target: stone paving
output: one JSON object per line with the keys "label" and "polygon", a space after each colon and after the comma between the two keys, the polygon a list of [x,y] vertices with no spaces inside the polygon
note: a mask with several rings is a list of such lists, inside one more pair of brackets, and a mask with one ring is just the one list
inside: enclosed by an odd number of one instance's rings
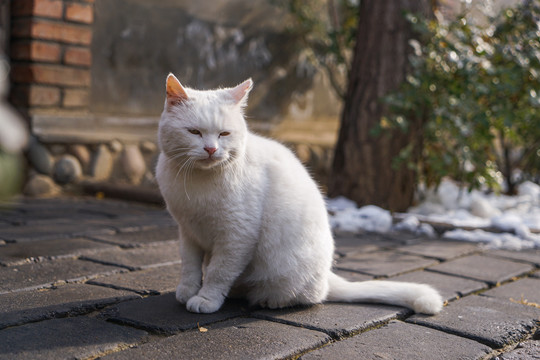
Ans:
{"label": "stone paving", "polygon": [[470,243],[421,238],[406,233],[384,234],[336,234],[336,272],[352,280],[388,278],[398,281],[414,281],[434,285],[448,302],[440,314],[432,317],[413,314],[410,310],[393,306],[335,303],[278,310],[251,308],[243,301],[227,301],[221,310],[213,314],[192,314],[174,300],[174,294],[179,272],[179,253],[174,222],[163,208],[131,202],[89,198],[62,198],[58,199],[23,199],[0,207],[0,359],[130,359],[296,359],[540,359],[540,250],[529,250],[521,252],[487,250]]}

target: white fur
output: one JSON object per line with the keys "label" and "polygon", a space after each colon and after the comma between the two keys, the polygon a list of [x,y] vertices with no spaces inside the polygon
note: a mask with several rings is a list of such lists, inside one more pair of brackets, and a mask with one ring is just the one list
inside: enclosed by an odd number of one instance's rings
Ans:
{"label": "white fur", "polygon": [[[433,314],[441,310],[442,304],[439,294],[427,285],[378,281],[350,283],[331,272],[334,245],[324,201],[315,183],[293,153],[279,143],[250,133],[243,117],[243,108],[252,82],[248,80],[235,88],[209,91],[198,91],[181,87],[183,91],[177,99],[168,94],[159,128],[159,141],[161,152],[157,166],[156,176],[169,211],[179,225],[182,263],[182,272],[176,295],[178,301],[185,303],[189,311],[206,313],[218,311],[227,296],[242,295],[252,303],[272,308],[319,303],[325,300],[340,301],[367,301],[407,306],[418,312]],[[211,157],[204,147],[218,148]],[[192,134],[195,129],[201,134]]]}

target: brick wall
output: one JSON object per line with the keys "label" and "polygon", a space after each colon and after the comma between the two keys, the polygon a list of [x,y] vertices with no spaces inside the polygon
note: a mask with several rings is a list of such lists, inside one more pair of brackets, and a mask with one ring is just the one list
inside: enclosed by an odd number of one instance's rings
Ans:
{"label": "brick wall", "polygon": [[92,25],[94,18],[94,0],[16,0],[11,3],[11,44],[10,48],[12,89],[11,100],[13,104],[30,114],[50,109],[84,111],[88,109],[89,101],[91,55],[90,48],[92,37]]}

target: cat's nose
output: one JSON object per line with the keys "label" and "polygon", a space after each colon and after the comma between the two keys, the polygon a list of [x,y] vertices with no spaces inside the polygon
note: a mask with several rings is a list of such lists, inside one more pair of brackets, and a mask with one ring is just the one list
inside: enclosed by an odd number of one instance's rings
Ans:
{"label": "cat's nose", "polygon": [[217,150],[217,148],[213,147],[204,147],[204,149],[210,156],[214,154]]}

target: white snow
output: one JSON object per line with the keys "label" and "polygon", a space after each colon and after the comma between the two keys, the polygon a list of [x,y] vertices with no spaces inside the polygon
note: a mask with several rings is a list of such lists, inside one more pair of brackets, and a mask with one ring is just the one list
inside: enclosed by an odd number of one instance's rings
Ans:
{"label": "white snow", "polygon": [[[435,237],[435,230],[423,221],[449,224],[457,228],[443,234],[442,238],[482,243],[491,248],[519,250],[530,248],[540,248],[540,190],[540,186],[531,182],[525,182],[518,186],[518,194],[514,196],[499,195],[492,193],[488,194],[475,190],[471,192],[460,188],[452,181],[445,179],[436,190],[429,191],[424,202],[410,209],[407,214],[402,214],[403,221],[393,225],[390,212],[372,205],[357,208],[354,202],[343,197],[327,200],[327,205],[331,215],[330,221],[333,228],[342,231],[355,232],[363,230],[377,232],[404,231]],[[458,227],[476,228],[472,232]],[[501,233],[489,231],[497,228]]]}
{"label": "white snow", "polygon": [[411,215],[407,215],[402,221],[398,223],[393,226],[393,230],[400,231],[404,231],[420,235],[424,235],[428,237],[435,237],[436,235],[434,228],[430,225],[426,223],[421,223],[417,217]]}
{"label": "white snow", "polygon": [[[383,209],[373,205],[370,205],[359,208],[353,207],[348,207],[340,211],[336,211],[334,215],[330,217],[330,222],[333,228],[348,232],[357,232],[363,230],[367,231],[384,233],[389,231],[392,225],[392,217],[389,211]],[[335,206],[332,200],[329,200],[329,207]]]}
{"label": "white snow", "polygon": [[353,201],[342,196],[338,196],[338,197],[332,199],[328,199],[326,200],[326,204],[328,211],[333,212],[337,212],[342,211],[346,209],[355,209],[357,208],[357,204]]}
{"label": "white snow", "polygon": [[442,238],[447,239],[474,242],[485,244],[488,248],[514,250],[521,250],[529,248],[540,247],[540,238],[536,241],[522,238],[516,235],[509,233],[494,233],[478,229],[470,231],[461,229],[456,229],[445,232]]}

